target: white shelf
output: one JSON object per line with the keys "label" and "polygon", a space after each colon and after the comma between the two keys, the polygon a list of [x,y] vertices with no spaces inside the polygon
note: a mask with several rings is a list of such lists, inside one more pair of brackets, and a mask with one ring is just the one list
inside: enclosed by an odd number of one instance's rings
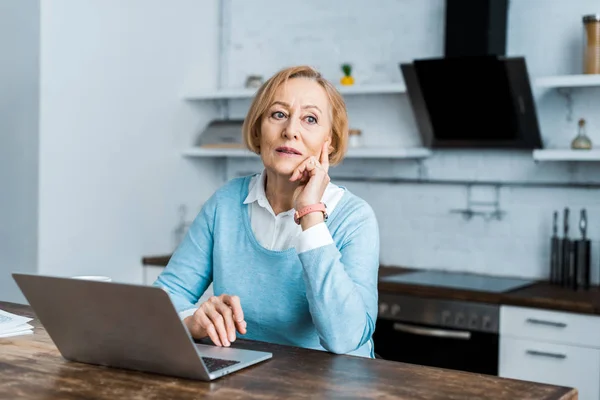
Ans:
{"label": "white shelf", "polygon": [[215,157],[243,158],[256,157],[257,155],[245,149],[229,148],[210,148],[195,147],[184,150],[181,154],[185,157],[208,157],[206,158]]}
{"label": "white shelf", "polygon": [[[183,97],[187,100],[207,100],[230,99],[248,99],[253,97],[256,93],[256,89],[238,88],[220,89],[219,90],[195,91],[188,93]],[[407,92],[404,83],[391,83],[389,84],[357,85],[347,86],[336,86],[342,95],[356,95],[379,94],[399,94]]]}
{"label": "white shelf", "polygon": [[570,75],[558,76],[540,77],[534,79],[534,86],[542,88],[561,88],[584,87],[600,86],[600,74],[583,74],[581,75]]}
{"label": "white shelf", "polygon": [[[345,158],[384,159],[417,159],[429,157],[431,154],[431,150],[424,148],[386,148],[366,147],[364,148],[352,148],[348,150]],[[243,158],[258,157],[257,155],[245,149],[227,148],[205,148],[198,147],[185,150],[182,154],[185,157],[216,157]]]}
{"label": "white shelf", "polygon": [[230,99],[246,99],[251,98],[256,94],[256,89],[236,88],[231,88],[227,89],[216,89],[204,91],[197,91],[188,93],[183,96],[187,100],[207,100]]}
{"label": "white shelf", "polygon": [[[600,74],[582,74],[578,75],[570,75],[539,77],[533,79],[533,86],[540,88],[558,88],[589,87],[600,86]],[[228,88],[226,89],[192,90],[183,95],[186,100],[208,100],[231,99],[251,99],[255,94],[257,89],[239,88]],[[346,96],[355,95],[384,94],[399,94],[406,93],[406,86],[402,83],[390,83],[386,84],[370,84],[346,86],[336,85],[341,94]]]}
{"label": "white shelf", "polygon": [[582,150],[560,149],[543,149],[539,150],[534,150],[533,155],[534,160],[539,161],[596,161],[600,162],[600,150]]}
{"label": "white shelf", "polygon": [[401,159],[414,159],[427,158],[432,154],[430,149],[424,148],[396,148],[390,147],[386,148],[368,147],[361,148],[349,148],[345,158],[378,158]]}
{"label": "white shelf", "polygon": [[343,86],[337,86],[338,91],[343,95],[350,95],[373,94],[400,94],[406,92],[406,86],[402,83],[392,83],[388,84],[361,85]]}

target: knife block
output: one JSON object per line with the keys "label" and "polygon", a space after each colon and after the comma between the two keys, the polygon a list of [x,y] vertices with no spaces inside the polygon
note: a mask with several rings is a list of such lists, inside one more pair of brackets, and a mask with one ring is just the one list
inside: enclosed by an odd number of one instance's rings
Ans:
{"label": "knife block", "polygon": [[573,281],[571,287],[575,290],[581,287],[588,291],[590,287],[591,271],[591,241],[588,239],[579,239],[572,242]]}
{"label": "knife block", "polygon": [[561,250],[561,240],[557,237],[552,237],[551,240],[550,266],[550,282],[556,285],[560,284],[561,280]]}
{"label": "knife block", "polygon": [[560,268],[560,286],[568,288],[572,286],[573,276],[574,270],[573,241],[567,238],[563,238],[559,240]]}

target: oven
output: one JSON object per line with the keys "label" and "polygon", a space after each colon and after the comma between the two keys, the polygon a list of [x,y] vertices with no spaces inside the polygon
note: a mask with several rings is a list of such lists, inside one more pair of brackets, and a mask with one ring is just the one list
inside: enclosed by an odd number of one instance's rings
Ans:
{"label": "oven", "polygon": [[379,293],[379,315],[373,337],[376,353],[384,359],[415,364],[498,376],[499,330],[499,305],[402,295],[391,293]]}

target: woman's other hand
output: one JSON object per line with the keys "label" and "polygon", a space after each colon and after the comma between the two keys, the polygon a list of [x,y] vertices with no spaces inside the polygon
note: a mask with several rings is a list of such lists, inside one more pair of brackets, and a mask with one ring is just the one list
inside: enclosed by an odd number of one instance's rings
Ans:
{"label": "woman's other hand", "polygon": [[245,334],[247,324],[244,320],[244,316],[239,297],[223,294],[219,296],[213,296],[208,300],[200,305],[193,315],[184,319],[184,322],[191,334],[193,338],[200,339],[208,336],[215,345],[227,347],[236,340],[236,331],[241,334]]}
{"label": "woman's other hand", "polygon": [[290,179],[291,182],[298,181],[299,185],[294,195],[294,208],[299,211],[301,208],[321,202],[324,193],[330,181],[328,173],[329,167],[329,148],[330,140],[326,140],[321,149],[320,162],[313,156],[306,159],[295,169]]}

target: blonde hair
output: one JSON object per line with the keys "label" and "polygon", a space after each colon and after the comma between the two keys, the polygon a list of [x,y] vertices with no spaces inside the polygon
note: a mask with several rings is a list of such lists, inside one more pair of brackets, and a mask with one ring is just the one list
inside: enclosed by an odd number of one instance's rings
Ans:
{"label": "blonde hair", "polygon": [[347,149],[348,135],[348,121],[346,107],[343,97],[331,83],[322,77],[318,71],[309,66],[295,66],[280,70],[260,87],[252,102],[243,124],[242,135],[244,143],[248,149],[256,154],[260,154],[260,140],[262,119],[265,113],[272,104],[275,93],[279,87],[290,79],[297,78],[305,78],[313,80],[323,87],[327,95],[331,108],[332,129],[331,142],[332,151],[329,155],[330,164],[335,165],[341,162],[345,155]]}

